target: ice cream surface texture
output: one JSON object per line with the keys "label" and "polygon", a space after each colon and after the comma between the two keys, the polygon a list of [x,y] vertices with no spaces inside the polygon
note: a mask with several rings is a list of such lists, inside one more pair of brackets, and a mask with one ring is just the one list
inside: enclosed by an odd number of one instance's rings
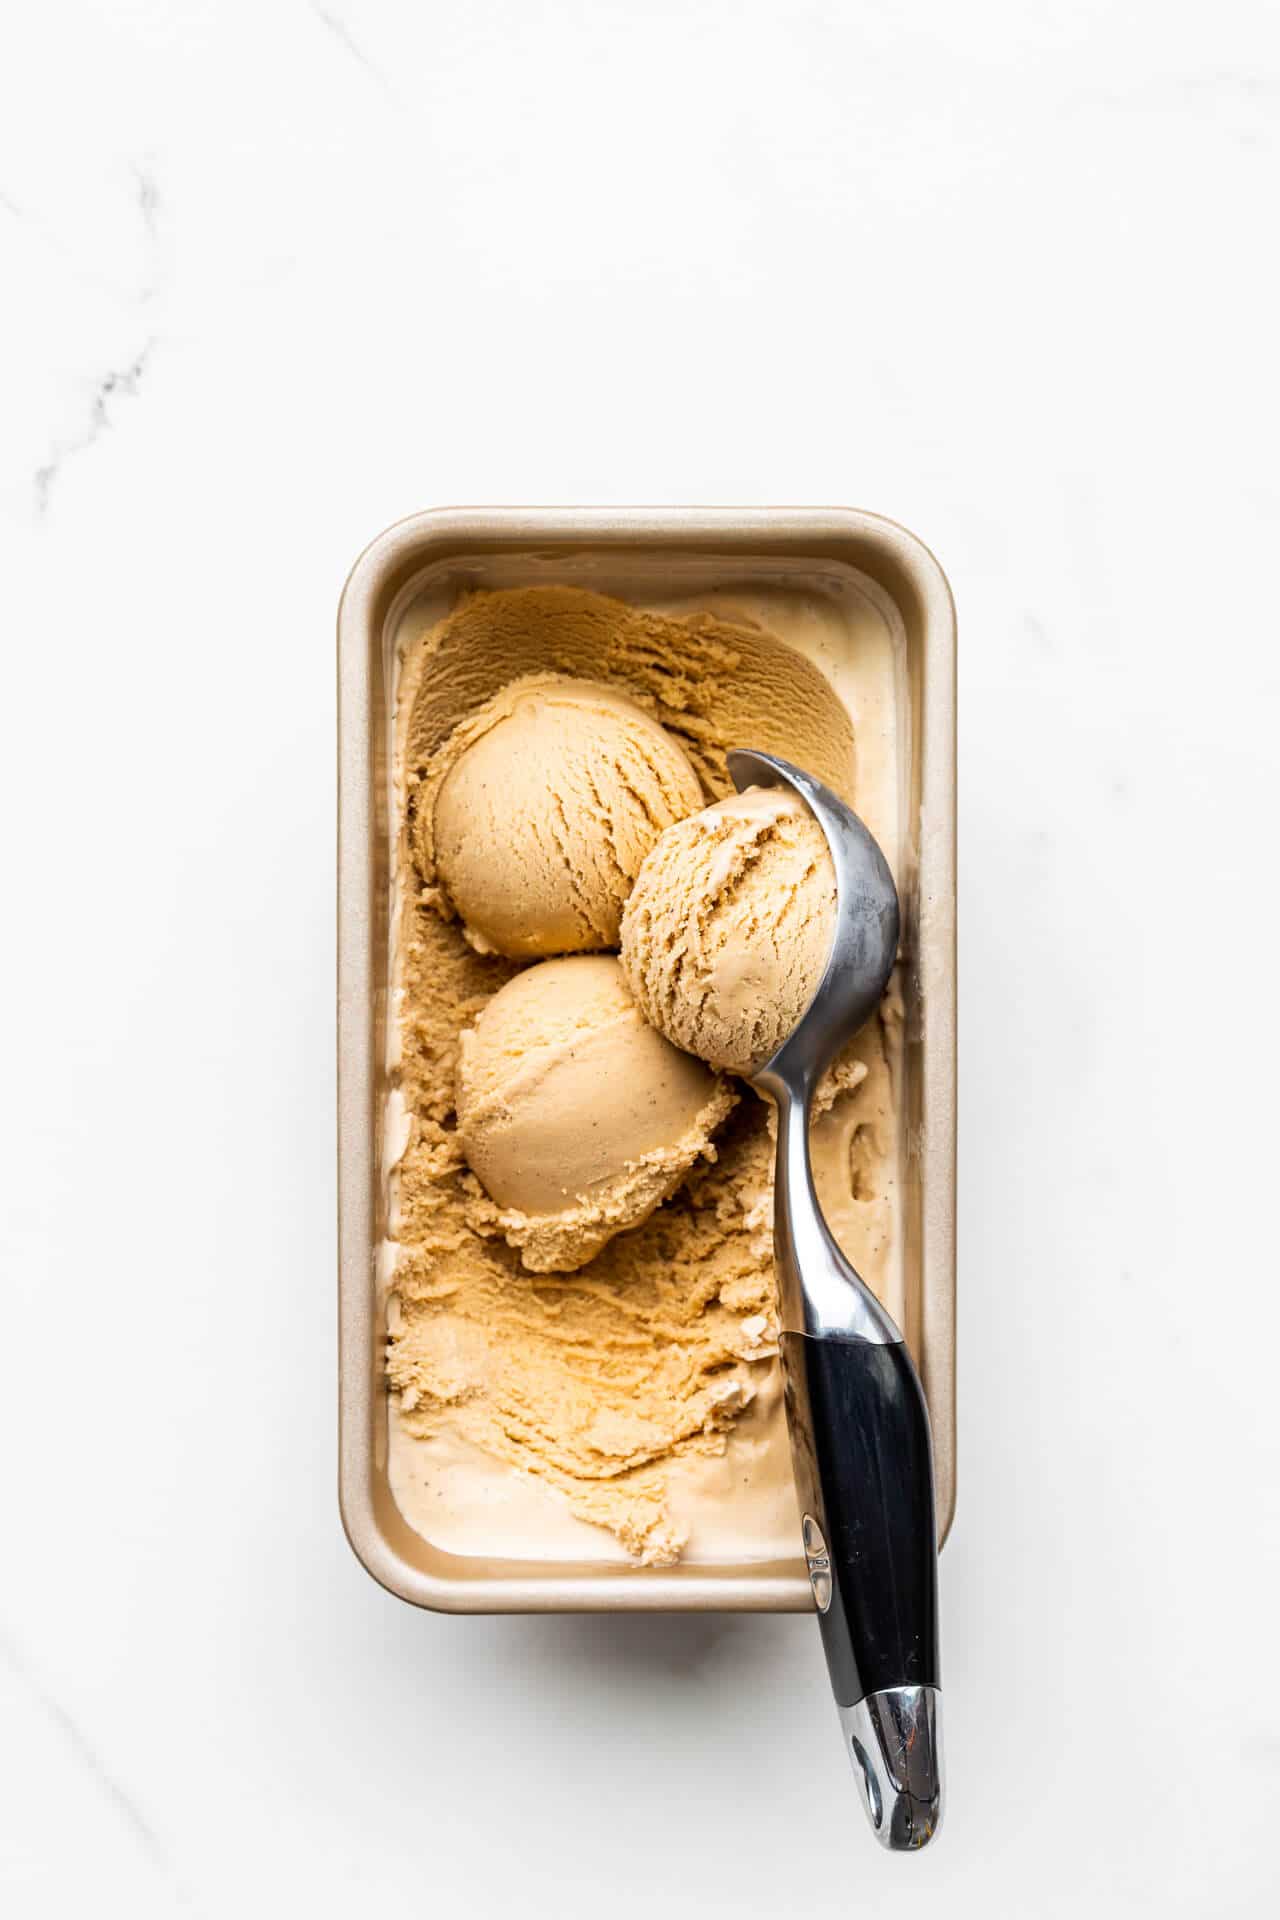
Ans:
{"label": "ice cream surface texture", "polygon": [[642,1017],[613,955],[581,955],[544,961],[519,973],[491,999],[461,1038],[457,1093],[458,1136],[470,1166],[500,1210],[497,1223],[531,1272],[567,1272],[582,1267],[617,1233],[640,1224],[676,1189],[698,1158],[714,1158],[712,1135],[735,1105],[736,1093],[698,1061],[672,1044]]}
{"label": "ice cream surface texture", "polygon": [[460,722],[416,801],[418,863],[425,876],[436,876],[475,948],[521,958],[617,948],[621,912],[644,857],[665,827],[701,806],[704,795],[684,751],[653,717],[617,690],[593,682],[537,674],[517,680]]}
{"label": "ice cream surface texture", "polygon": [[666,829],[641,867],[622,922],[622,961],[630,987],[647,1019],[676,1045],[721,1068],[750,1077],[778,1050],[807,1010],[826,967],[835,925],[836,889],[833,863],[821,828],[797,796],[779,789],[754,788],[731,796]]}
{"label": "ice cream surface texture", "polygon": [[[795,1557],[797,1521],[776,1351],[769,1107],[747,1089],[684,1177],[641,1223],[618,1232],[575,1272],[531,1272],[503,1217],[562,1217],[584,1170],[607,1191],[620,1143],[608,1130],[638,1129],[621,1158],[645,1160],[644,1109],[628,1108],[626,1049],[635,1043],[627,1020],[609,1029],[607,1008],[621,1005],[617,958],[570,958],[525,966],[466,939],[435,870],[424,808],[481,713],[505,707],[514,682],[588,682],[651,718],[696,772],[697,792],[685,813],[730,795],[725,748],[745,742],[807,767],[857,806],[884,845],[897,846],[892,640],[874,608],[852,598],[838,607],[804,594],[743,595],[658,611],[577,586],[426,590],[399,626],[386,1172],[387,1239],[381,1271],[388,1353],[387,1475],[399,1509],[434,1552],[561,1562],[768,1561]],[[815,1175],[832,1230],[892,1311],[901,1313],[894,1080],[900,1034],[894,997],[850,1048],[813,1131]],[[517,1036],[509,1085],[519,1085],[535,1056],[548,1066],[545,1088],[525,1085],[514,1105],[526,1114],[544,1097],[565,1126],[562,1165],[536,1136],[518,1176],[544,1185],[492,1199],[466,1161],[464,1137],[496,1190],[502,1131],[504,1033]],[[598,1073],[568,1059],[562,1023],[605,1010]],[[706,1068],[685,1055],[680,1081],[696,1120],[714,1083]],[[582,985],[557,1011],[530,982],[576,970]],[[603,1152],[586,1143],[591,1118],[607,1119]],[[578,1113],[565,1098],[580,1071],[586,1088]]]}

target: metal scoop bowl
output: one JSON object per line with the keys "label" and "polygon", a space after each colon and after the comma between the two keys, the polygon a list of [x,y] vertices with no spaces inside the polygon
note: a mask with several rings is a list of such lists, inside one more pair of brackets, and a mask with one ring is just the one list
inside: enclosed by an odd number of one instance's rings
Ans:
{"label": "metal scoop bowl", "polygon": [[929,1415],[916,1371],[900,1330],[836,1244],[817,1202],[807,1141],[813,1097],[824,1069],[878,1008],[899,948],[899,901],[891,872],[879,845],[856,815],[813,776],[772,755],[740,749],[727,755],[735,786],[787,787],[797,794],[821,826],[835,864],[837,920],[827,966],[809,1007],[783,1046],[752,1078],[776,1103],[778,1118],[774,1242],[785,1394],[805,1553],[838,1712],[868,1816],[880,1841],[894,1851],[919,1851],[937,1834],[943,1811],[934,1493]]}

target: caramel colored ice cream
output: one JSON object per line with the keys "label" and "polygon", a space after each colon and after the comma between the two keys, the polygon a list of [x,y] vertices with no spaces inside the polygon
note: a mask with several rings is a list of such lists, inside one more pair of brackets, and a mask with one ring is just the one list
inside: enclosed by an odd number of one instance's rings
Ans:
{"label": "caramel colored ice cream", "polygon": [[[856,804],[885,845],[896,845],[893,712],[866,699],[860,721],[857,783],[849,708],[827,677],[851,646],[843,616],[793,596],[659,612],[572,586],[482,592],[403,616],[396,743],[396,891],[392,923],[394,1016],[386,1147],[388,1234],[382,1271],[388,1341],[390,1485],[407,1520],[435,1546],[454,1553],[583,1561],[622,1555],[650,1565],[697,1557],[774,1560],[793,1557],[798,1529],[778,1374],[772,1252],[770,1107],[747,1090],[668,1197],[570,1273],[532,1272],[509,1237],[511,1210],[554,1219],[584,1171],[607,1192],[619,1142],[588,1148],[582,1123],[597,1113],[648,1151],[642,1115],[628,1109],[619,1051],[600,1049],[600,1072],[582,1072],[583,1096],[552,1104],[566,1126],[564,1166],[528,1128],[528,1164],[510,1174],[548,1183],[493,1199],[468,1164],[464,1143],[498,1189],[501,1087],[502,995],[563,967],[618,982],[616,959],[572,959],[528,967],[467,942],[423,838],[424,802],[441,790],[469,720],[529,676],[602,684],[661,727],[697,774],[691,811],[731,794],[724,749],[744,742],[800,763]],[[842,1060],[813,1136],[816,1179],[829,1220],[854,1262],[897,1312],[895,1075],[900,1033],[893,995]],[[583,1064],[566,1060],[563,1020],[579,1017],[590,994],[538,1015],[553,1074],[572,1080]],[[881,664],[853,689],[891,687],[891,642],[870,607],[855,644]],[[687,1058],[684,1110],[713,1077]],[[511,1066],[517,1081],[533,1057],[523,1039]],[[776,617],[807,654],[769,631]],[[531,1007],[507,1030],[529,1037]],[[486,1028],[499,1042],[483,1064]],[[531,1085],[516,1105],[542,1097]]]}
{"label": "caramel colored ice cream", "polygon": [[793,1031],[812,999],[828,961],[837,903],[834,868],[822,830],[795,794],[757,787],[729,797],[665,830],[641,868],[622,920],[622,962],[630,987],[646,1018],[676,1045],[722,1069],[750,1076],[768,1061]]}
{"label": "caramel colored ice cream", "polygon": [[516,680],[459,723],[416,799],[418,865],[427,881],[437,879],[476,949],[524,958],[617,948],[621,912],[641,863],[663,829],[703,804],[697,776],[677,742],[634,701],[599,683],[534,675]]}
{"label": "caramel colored ice cream", "polygon": [[729,1086],[643,1020],[614,956],[584,955],[548,960],[520,972],[490,1000],[461,1039],[456,1106],[459,1140],[471,1168],[500,1210],[497,1223],[531,1272],[569,1272],[584,1266],[615,1234],[640,1224],[673,1192],[699,1158],[714,1158],[712,1135],[736,1103]]}

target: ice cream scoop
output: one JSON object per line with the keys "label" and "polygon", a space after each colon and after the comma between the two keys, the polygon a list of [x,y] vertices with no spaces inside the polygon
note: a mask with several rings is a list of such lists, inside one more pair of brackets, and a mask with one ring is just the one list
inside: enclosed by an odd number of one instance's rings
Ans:
{"label": "ice cream scoop", "polygon": [[459,916],[474,947],[522,959],[617,947],[621,912],[644,858],[663,829],[704,803],[698,778],[680,746],[655,719],[622,693],[594,682],[544,675],[514,681],[459,724],[439,755],[415,802],[416,848],[419,868]]}
{"label": "ice cream scoop", "polygon": [[842,1252],[826,1224],[815,1193],[808,1144],[810,1109],[819,1079],[838,1051],[875,1011],[895,963],[900,903],[884,853],[858,817],[814,777],[773,756],[744,750],[727,755],[736,786],[787,789],[804,803],[824,835],[835,871],[836,907],[828,958],[811,999],[787,1038],[753,1073],[753,1083],[775,1100],[778,1116],[773,1225],[781,1353],[803,1545],[838,1711],[866,1810],[879,1839],[892,1850],[917,1851],[937,1833],[942,1814],[935,1512],[930,1425],[923,1391],[901,1332]]}
{"label": "ice cream scoop", "polygon": [[616,1234],[645,1220],[679,1185],[699,1157],[714,1154],[711,1136],[736,1103],[732,1088],[700,1062],[677,1049],[644,1021],[631,996],[616,957],[583,955],[549,960],[519,972],[485,1005],[473,1026],[461,1035],[456,1104],[459,1138],[470,1167],[498,1207],[497,1225],[531,1271],[571,1272],[585,1264]]}

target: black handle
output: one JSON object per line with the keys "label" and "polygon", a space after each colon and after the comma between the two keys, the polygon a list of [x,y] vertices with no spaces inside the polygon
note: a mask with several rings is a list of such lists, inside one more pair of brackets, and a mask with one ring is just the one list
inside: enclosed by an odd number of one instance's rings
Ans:
{"label": "black handle", "polygon": [[818,1529],[806,1528],[806,1549],[819,1607],[826,1596],[822,1550],[829,1562],[830,1600],[819,1618],[836,1701],[846,1707],[887,1688],[940,1685],[937,1633],[936,1537],[930,1424],[922,1389],[906,1345],[786,1332],[780,1338],[796,1483],[802,1511]]}

